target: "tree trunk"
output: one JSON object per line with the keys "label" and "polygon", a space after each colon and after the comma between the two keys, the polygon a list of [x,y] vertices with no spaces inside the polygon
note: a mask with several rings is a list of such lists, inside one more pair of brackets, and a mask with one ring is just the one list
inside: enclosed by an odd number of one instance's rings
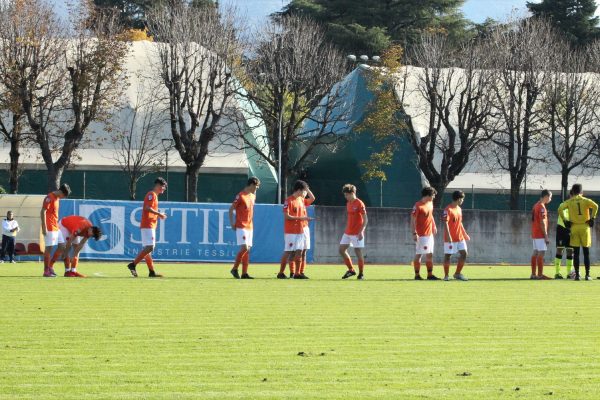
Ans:
{"label": "tree trunk", "polygon": [[48,192],[56,191],[60,187],[63,171],[64,173],[64,167],[60,167],[58,168],[53,166],[48,168],[47,175],[47,186]]}
{"label": "tree trunk", "polygon": [[510,195],[510,203],[509,201],[510,210],[519,210],[520,192],[520,183],[517,184],[513,182],[511,182]]}
{"label": "tree trunk", "polygon": [[446,190],[448,183],[439,182],[437,183],[430,183],[433,188],[437,191],[437,194],[434,200],[433,199],[433,204],[434,208],[439,208],[442,206],[442,202],[444,194]]}
{"label": "tree trunk", "polygon": [[10,158],[9,181],[9,190],[11,194],[18,194],[19,174],[20,176],[19,167],[19,162],[20,152],[19,154],[20,141],[17,134],[15,132],[10,142],[11,146],[10,151]]}
{"label": "tree trunk", "polygon": [[130,178],[129,187],[130,196],[130,200],[135,200],[137,187],[137,180],[134,178]]}
{"label": "tree trunk", "polygon": [[199,171],[200,167],[192,166],[186,166],[185,181],[186,185],[186,202],[197,202],[198,200],[197,190],[198,184],[198,179]]}
{"label": "tree trunk", "polygon": [[569,192],[568,185],[568,180],[569,172],[566,168],[562,168],[561,173],[561,197],[562,201],[564,201],[569,198],[568,197],[568,190]]}

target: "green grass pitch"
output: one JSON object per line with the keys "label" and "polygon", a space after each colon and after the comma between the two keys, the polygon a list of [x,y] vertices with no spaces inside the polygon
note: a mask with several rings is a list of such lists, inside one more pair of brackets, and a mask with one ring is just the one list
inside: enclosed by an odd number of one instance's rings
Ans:
{"label": "green grass pitch", "polygon": [[[84,263],[79,268],[89,279],[62,278],[42,279],[39,263],[0,264],[0,399],[474,399],[597,399],[600,395],[600,282],[528,281],[529,267],[466,267],[470,282],[414,282],[409,267],[367,266],[366,281],[340,281],[344,267],[308,266],[309,281],[282,281],[274,279],[277,266],[252,266],[251,273],[259,279],[241,282],[229,278],[228,265],[158,264],[157,270],[168,276],[163,280],[131,279],[124,264]],[[138,267],[145,277],[146,267]]]}

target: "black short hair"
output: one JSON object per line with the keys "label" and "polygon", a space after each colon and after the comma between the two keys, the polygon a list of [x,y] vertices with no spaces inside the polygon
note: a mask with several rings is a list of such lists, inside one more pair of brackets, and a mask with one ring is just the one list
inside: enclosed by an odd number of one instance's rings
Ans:
{"label": "black short hair", "polygon": [[574,184],[572,187],[571,191],[573,194],[574,195],[578,195],[582,193],[583,191],[583,189],[582,184]]}
{"label": "black short hair", "polygon": [[355,185],[349,184],[345,184],[342,189],[342,192],[345,193],[356,193],[357,190]]}
{"label": "black short hair", "polygon": [[543,191],[542,189],[541,196],[542,198],[547,197],[552,195],[552,192],[550,190],[546,189],[544,189]]}
{"label": "black short hair", "polygon": [[257,186],[260,185],[260,180],[256,177],[250,177],[247,182],[248,187],[249,186],[253,185]]}
{"label": "black short hair", "polygon": [[92,232],[93,232],[92,236],[97,242],[102,236],[102,232],[101,228],[97,227],[98,226],[93,226],[92,228]]}
{"label": "black short hair", "polygon": [[167,185],[167,181],[163,178],[162,177],[158,177],[154,182],[155,186],[156,185],[166,186]]}
{"label": "black short hair", "polygon": [[71,190],[69,185],[65,183],[59,187],[59,191],[60,191],[65,195],[63,196],[67,197],[71,194]]}
{"label": "black short hair", "polygon": [[301,180],[297,180],[294,184],[293,188],[293,192],[300,190],[308,190],[309,186],[308,185],[305,181]]}
{"label": "black short hair", "polygon": [[437,192],[434,188],[430,187],[426,187],[422,189],[421,193],[422,197],[433,196],[434,196],[438,193]]}
{"label": "black short hair", "polygon": [[458,190],[453,192],[452,197],[453,201],[458,201],[456,200],[462,199],[465,197],[465,193],[462,191]]}

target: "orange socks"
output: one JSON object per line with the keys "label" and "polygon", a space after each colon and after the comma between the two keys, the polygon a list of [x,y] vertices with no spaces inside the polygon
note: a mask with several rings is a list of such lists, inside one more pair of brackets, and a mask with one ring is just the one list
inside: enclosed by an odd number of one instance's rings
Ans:
{"label": "orange socks", "polygon": [[300,274],[304,274],[306,263],[306,261],[304,257],[303,256],[301,263],[300,270]]}
{"label": "orange socks", "polygon": [[[450,265],[450,261],[444,261],[443,268],[444,268],[444,272],[445,276],[447,276],[449,275]],[[457,267],[457,272],[458,270],[458,265]]]}
{"label": "orange socks", "polygon": [[538,276],[542,276],[543,274],[544,262],[544,258],[542,255],[538,255],[537,260],[537,274]]}
{"label": "orange socks", "polygon": [[75,272],[78,264],[78,257],[73,257],[71,260],[71,270]]}
{"label": "orange socks", "polygon": [[433,261],[431,260],[427,260],[426,262],[427,272],[428,276],[432,276],[433,272]]}
{"label": "orange socks", "polygon": [[141,261],[145,259],[146,255],[145,257],[141,251],[134,260],[133,263],[134,265],[138,265]]}
{"label": "orange socks", "polygon": [[347,267],[349,271],[353,271],[354,270],[351,258],[347,256],[344,257],[344,262]]}
{"label": "orange socks", "polygon": [[60,258],[62,254],[62,250],[58,249],[54,252],[54,253],[50,261],[49,266],[52,269],[56,261]]}
{"label": "orange socks", "polygon": [[243,261],[244,256],[247,252],[247,250],[241,249],[240,249],[236,257],[233,267],[234,270],[236,270],[240,267],[239,266]]}
{"label": "orange socks", "polygon": [[149,270],[150,271],[154,271],[154,266],[152,256],[149,254],[144,257],[146,258],[144,258]]}
{"label": "orange socks", "polygon": [[359,273],[362,274],[364,270],[364,259],[358,259],[358,263]]}
{"label": "orange socks", "polygon": [[295,273],[296,266],[294,258],[289,261],[290,275],[294,275]]}
{"label": "orange socks", "polygon": [[301,274],[302,256],[298,256],[294,258],[294,262],[296,266],[296,268],[295,275],[299,275]]}
{"label": "orange socks", "polygon": [[536,274],[537,258],[536,256],[532,256],[531,259],[531,274],[535,276]]}

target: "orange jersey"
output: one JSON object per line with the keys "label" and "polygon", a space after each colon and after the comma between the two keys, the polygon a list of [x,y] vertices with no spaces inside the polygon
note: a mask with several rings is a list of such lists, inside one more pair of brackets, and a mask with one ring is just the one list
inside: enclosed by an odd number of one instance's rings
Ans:
{"label": "orange jersey", "polygon": [[43,208],[46,212],[45,218],[46,226],[47,231],[58,231],[59,200],[60,201],[57,195],[53,193],[49,193],[46,197],[43,202]]}
{"label": "orange jersey", "polygon": [[[293,217],[303,217],[306,213],[305,200],[300,197],[289,196],[286,200],[283,207],[284,216],[288,214]],[[299,220],[290,220],[284,217],[284,233],[289,234],[299,234],[303,233],[304,226],[303,221]]]}
{"label": "orange jersey", "polygon": [[233,203],[236,213],[235,228],[244,229],[253,229],[253,210],[255,202],[255,194],[249,193],[242,191],[236,197]]}
{"label": "orange jersey", "polygon": [[460,206],[453,207],[451,204],[444,209],[443,216],[443,221],[448,224],[448,228],[450,232],[451,238],[449,238],[445,229],[444,230],[444,242],[449,243],[454,242],[458,242],[466,240],[466,232],[463,225],[462,220],[462,210]]}
{"label": "orange jersey", "polygon": [[147,229],[155,229],[157,225],[158,215],[146,210],[147,208],[151,208],[154,210],[158,211],[158,195],[153,191],[149,191],[146,195],[144,199],[142,213],[142,217],[141,221],[140,228]]}
{"label": "orange jersey", "polygon": [[78,216],[68,216],[60,220],[60,224],[65,228],[66,228],[70,235],[78,236],[87,237],[88,229],[92,227],[92,223],[84,217]]}
{"label": "orange jersey", "polygon": [[[309,199],[304,199],[304,209],[303,214],[302,216],[306,217],[308,216],[307,211],[307,207],[308,207],[313,204],[313,200]],[[301,221],[303,227],[308,227],[309,225],[309,221],[307,220],[303,220],[305,221]]]}
{"label": "orange jersey", "polygon": [[346,227],[345,234],[350,235],[358,235],[361,233],[361,229],[364,223],[366,213],[366,209],[364,204],[361,200],[357,198],[357,199],[347,202],[347,223]]}
{"label": "orange jersey", "polygon": [[433,213],[433,202],[428,202],[418,201],[413,208],[412,214],[416,219],[415,224],[416,232],[418,236],[428,236],[433,235],[435,224]]}
{"label": "orange jersey", "polygon": [[547,211],[545,205],[538,201],[533,208],[532,213],[532,239],[544,239],[545,237],[544,232],[541,227],[542,222],[544,226],[547,233],[548,229],[548,218]]}

